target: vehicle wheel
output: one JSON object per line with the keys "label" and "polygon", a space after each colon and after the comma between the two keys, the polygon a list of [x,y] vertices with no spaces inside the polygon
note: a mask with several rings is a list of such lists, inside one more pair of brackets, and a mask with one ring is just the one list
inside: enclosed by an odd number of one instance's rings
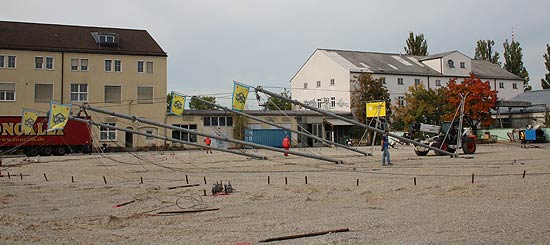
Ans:
{"label": "vehicle wheel", "polygon": [[428,151],[423,151],[415,150],[416,155],[419,156],[425,156],[429,153],[429,149]]}
{"label": "vehicle wheel", "polygon": [[38,148],[34,147],[29,147],[24,149],[24,153],[26,156],[33,157],[38,155],[39,153],[39,152]]}
{"label": "vehicle wheel", "polygon": [[67,148],[63,146],[59,146],[55,147],[53,151],[53,155],[58,156],[62,156],[66,154],[67,152]]}
{"label": "vehicle wheel", "polygon": [[38,153],[42,156],[48,156],[52,155],[53,151],[51,147],[45,147]]}
{"label": "vehicle wheel", "polygon": [[476,143],[474,139],[470,138],[466,138],[464,141],[462,146],[464,154],[474,154],[476,150]]}

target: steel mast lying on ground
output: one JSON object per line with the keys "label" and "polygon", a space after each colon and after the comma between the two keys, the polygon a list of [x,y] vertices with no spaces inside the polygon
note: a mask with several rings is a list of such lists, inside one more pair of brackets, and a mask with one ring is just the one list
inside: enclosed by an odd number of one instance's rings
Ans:
{"label": "steel mast lying on ground", "polygon": [[226,111],[230,111],[236,114],[255,120],[266,124],[286,130],[290,131],[294,133],[318,140],[324,142],[325,144],[338,146],[346,149],[352,151],[362,154],[366,156],[370,156],[372,154],[365,152],[334,142],[330,141],[314,135],[309,134],[289,128],[282,126],[264,119],[247,114],[227,107],[216,104],[206,100],[202,99],[197,96],[192,96],[192,99],[195,99],[209,105],[222,109]]}
{"label": "steel mast lying on ground", "polygon": [[280,149],[278,148],[262,145],[250,142],[243,141],[221,136],[208,134],[200,132],[165,124],[150,120],[130,115],[115,112],[99,108],[93,107],[88,104],[80,105],[82,110],[89,110],[125,119],[133,121],[137,121],[148,124],[169,129],[186,133],[196,135],[202,136],[229,142],[253,147],[263,149],[305,157],[337,163],[343,163],[341,160],[310,154]]}
{"label": "steel mast lying on ground", "polygon": [[[272,92],[265,90],[262,86],[258,86],[255,90],[264,93],[270,96],[276,97],[290,102],[294,104],[299,105],[303,107],[320,113],[326,115],[334,117],[353,124],[357,126],[369,129],[377,132],[383,134],[384,131],[367,125],[345,117],[343,117],[332,112],[327,111],[316,108],[305,104],[296,100],[290,99]],[[438,148],[427,145],[414,140],[408,139],[407,138],[392,134],[390,136],[398,139],[401,141],[412,144],[416,146],[420,146],[431,149],[437,152],[453,157],[457,156],[455,154],[442,150]]]}

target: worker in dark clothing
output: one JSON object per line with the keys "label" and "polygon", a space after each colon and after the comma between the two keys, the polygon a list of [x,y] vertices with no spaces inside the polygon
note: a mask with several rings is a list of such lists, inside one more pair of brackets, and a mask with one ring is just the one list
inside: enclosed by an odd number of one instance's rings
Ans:
{"label": "worker in dark clothing", "polygon": [[[387,130],[385,130],[383,135],[381,145],[383,154],[382,155],[382,166],[393,165],[390,159],[389,146],[389,131]],[[386,163],[387,161],[387,165]]]}

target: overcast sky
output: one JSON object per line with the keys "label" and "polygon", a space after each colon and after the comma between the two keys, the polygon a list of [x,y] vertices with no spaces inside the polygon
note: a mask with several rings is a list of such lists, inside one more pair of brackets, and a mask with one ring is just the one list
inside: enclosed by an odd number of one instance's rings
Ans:
{"label": "overcast sky", "polygon": [[453,50],[458,50],[473,57],[476,40],[495,39],[497,51],[503,55],[502,44],[514,32],[523,49],[524,63],[530,75],[531,83],[535,89],[540,89],[540,80],[546,73],[542,56],[545,51],[545,45],[550,42],[550,1],[455,1],[436,0],[430,1],[347,1],[251,0],[213,1],[207,0],[185,1],[140,1],[132,0],[102,1],[72,1],[52,0],[51,1],[3,1],[0,16],[1,20],[147,29],[168,54],[168,89],[191,94],[200,94],[220,92],[231,92],[233,79],[253,85],[280,86],[288,87],[290,79],[316,48],[324,48],[399,53],[404,52],[403,47],[409,31],[425,34],[431,54]]}

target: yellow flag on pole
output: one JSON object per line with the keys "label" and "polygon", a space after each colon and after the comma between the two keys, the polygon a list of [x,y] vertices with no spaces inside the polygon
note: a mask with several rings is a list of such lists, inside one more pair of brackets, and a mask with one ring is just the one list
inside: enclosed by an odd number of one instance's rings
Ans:
{"label": "yellow flag on pole", "polygon": [[173,91],[172,90],[171,95],[170,112],[171,114],[180,115],[180,116],[183,115],[184,108],[185,104],[185,96],[184,96]]}
{"label": "yellow flag on pole", "polygon": [[385,117],[386,115],[386,103],[384,102],[372,102],[366,104],[366,114],[367,118],[370,117]]}
{"label": "yellow flag on pole", "polygon": [[22,133],[26,135],[30,134],[33,131],[34,125],[38,117],[38,113],[30,110],[24,109],[23,110],[21,126]]}
{"label": "yellow flag on pole", "polygon": [[48,120],[48,127],[47,131],[60,130],[62,130],[65,126],[68,121],[70,112],[71,105],[69,104],[62,104],[51,101],[50,110]]}
{"label": "yellow flag on pole", "polygon": [[241,111],[245,109],[245,106],[249,92],[249,87],[236,82],[234,82],[234,88],[232,100],[232,109],[236,110]]}

